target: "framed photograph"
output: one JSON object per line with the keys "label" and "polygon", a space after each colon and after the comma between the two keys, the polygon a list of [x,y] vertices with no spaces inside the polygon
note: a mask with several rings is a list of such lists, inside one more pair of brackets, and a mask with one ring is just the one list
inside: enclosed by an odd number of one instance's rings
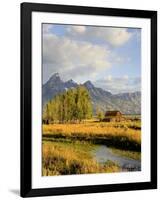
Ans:
{"label": "framed photograph", "polygon": [[151,11],[75,6],[28,3],[21,3],[21,10],[21,193],[22,197],[71,194],[153,189],[157,189],[157,11]]}

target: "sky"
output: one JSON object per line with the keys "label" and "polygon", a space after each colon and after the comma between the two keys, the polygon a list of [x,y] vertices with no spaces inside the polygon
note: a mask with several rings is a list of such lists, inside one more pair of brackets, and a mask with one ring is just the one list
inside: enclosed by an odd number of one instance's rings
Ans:
{"label": "sky", "polygon": [[43,24],[42,29],[43,49],[42,53],[43,59],[42,58],[43,72],[43,84],[55,73],[59,73],[62,80],[66,81],[72,79],[78,83],[83,83],[89,79],[95,86],[100,87],[115,94],[118,93],[131,92],[140,91],[141,87],[141,29],[131,28],[109,27],[94,26],[74,25],[50,24]]}

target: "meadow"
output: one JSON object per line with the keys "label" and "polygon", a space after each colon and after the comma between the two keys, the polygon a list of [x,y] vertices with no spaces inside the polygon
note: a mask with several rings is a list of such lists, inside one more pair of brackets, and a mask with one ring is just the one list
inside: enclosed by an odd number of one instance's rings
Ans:
{"label": "meadow", "polygon": [[63,138],[75,140],[85,141],[89,141],[98,144],[103,144],[112,146],[124,149],[139,151],[141,150],[141,123],[140,121],[132,122],[100,122],[93,120],[87,120],[81,123],[76,123],[70,124],[72,123],[43,125],[43,137],[54,138]]}
{"label": "meadow", "polygon": [[43,168],[42,175],[45,176],[75,174],[99,173],[119,172],[118,171],[120,170],[119,166],[115,163],[110,161],[108,161],[102,165],[101,165],[96,161],[94,160],[90,154],[91,150],[95,149],[94,148],[93,144],[78,142],[68,142],[70,141],[61,142],[57,141],[53,142],[49,141],[45,141],[44,143],[43,141]]}
{"label": "meadow", "polygon": [[42,152],[43,156],[42,161],[43,168],[42,173],[43,176],[58,175],[76,174],[97,173],[104,173],[117,172],[121,171],[119,164],[110,160],[106,160],[108,162],[100,163],[92,156],[91,152],[101,145],[105,145],[111,148],[111,151],[115,154],[123,157],[127,157],[132,159],[139,160],[141,159],[141,120],[129,120],[121,122],[100,122],[96,119],[92,119],[90,120],[85,120],[80,123],[67,123],[43,124],[43,145]]}

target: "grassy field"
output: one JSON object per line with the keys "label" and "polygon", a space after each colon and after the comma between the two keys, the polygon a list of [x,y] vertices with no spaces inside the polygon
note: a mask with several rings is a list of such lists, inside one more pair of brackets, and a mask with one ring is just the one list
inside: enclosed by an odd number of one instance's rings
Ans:
{"label": "grassy field", "polygon": [[140,160],[141,162],[141,152],[133,151],[126,150],[122,150],[115,148],[111,148],[111,149],[114,154],[129,158],[136,160]]}
{"label": "grassy field", "polygon": [[141,150],[141,125],[140,121],[132,122],[100,122],[87,120],[86,122],[77,124],[61,124],[43,125],[43,137],[50,138],[63,138],[84,141],[90,141],[97,144],[104,144],[109,146],[113,146],[118,148],[123,149],[139,151]]}
{"label": "grassy field", "polygon": [[43,125],[43,168],[42,175],[45,176],[67,174],[80,174],[91,173],[112,172],[116,172],[120,171],[118,164],[110,161],[101,165],[94,159],[90,153],[97,145],[101,144],[111,146],[113,152],[119,155],[139,160],[141,156],[141,121],[107,122],[99,122],[93,119],[94,120],[87,120],[81,123],[65,124],[57,124]]}
{"label": "grassy field", "polygon": [[101,165],[94,160],[90,154],[91,150],[95,147],[93,145],[89,143],[78,142],[52,142],[44,141],[43,144],[43,168],[42,175],[45,176],[75,174],[99,173],[105,173],[116,172],[120,171],[119,167],[116,163],[109,161]]}

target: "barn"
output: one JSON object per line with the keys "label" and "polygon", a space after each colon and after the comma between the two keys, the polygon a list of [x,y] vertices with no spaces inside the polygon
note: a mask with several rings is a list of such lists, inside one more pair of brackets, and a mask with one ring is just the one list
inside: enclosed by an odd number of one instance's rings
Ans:
{"label": "barn", "polygon": [[123,114],[119,111],[115,110],[113,111],[107,111],[105,112],[105,116],[103,120],[105,122],[119,122],[124,120]]}

